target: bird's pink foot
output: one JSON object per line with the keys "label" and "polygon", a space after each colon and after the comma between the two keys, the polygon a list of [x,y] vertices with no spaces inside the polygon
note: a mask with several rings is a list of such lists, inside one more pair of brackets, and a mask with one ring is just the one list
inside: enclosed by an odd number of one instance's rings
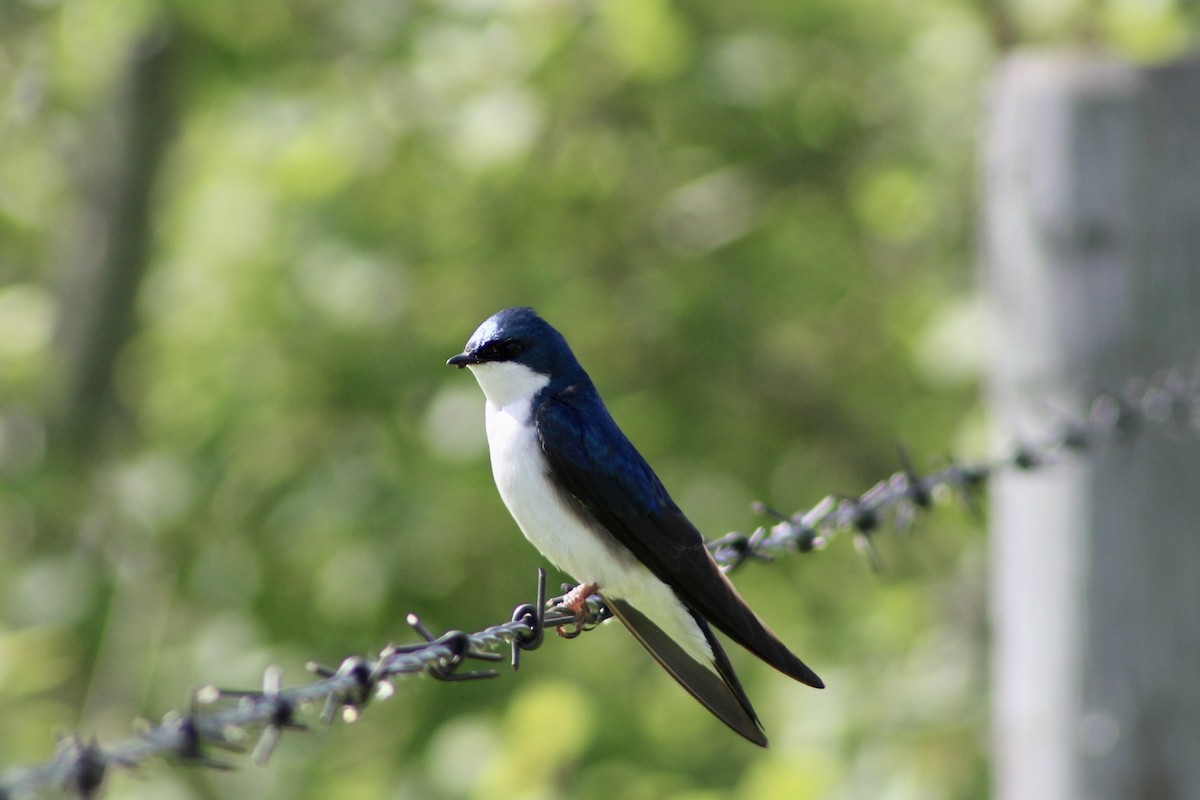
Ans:
{"label": "bird's pink foot", "polygon": [[574,616],[574,630],[568,631],[565,625],[558,626],[555,633],[564,638],[575,638],[582,632],[586,614],[584,610],[588,598],[598,590],[599,586],[595,584],[585,583],[576,586],[563,596],[559,605],[571,611]]}

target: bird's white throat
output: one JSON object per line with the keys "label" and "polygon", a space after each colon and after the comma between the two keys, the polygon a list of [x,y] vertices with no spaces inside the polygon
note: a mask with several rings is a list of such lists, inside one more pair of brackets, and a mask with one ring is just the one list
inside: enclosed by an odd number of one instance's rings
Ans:
{"label": "bird's white throat", "polygon": [[499,409],[521,402],[527,403],[543,388],[549,383],[549,377],[536,372],[521,364],[514,362],[487,362],[468,366],[476,379],[489,403]]}

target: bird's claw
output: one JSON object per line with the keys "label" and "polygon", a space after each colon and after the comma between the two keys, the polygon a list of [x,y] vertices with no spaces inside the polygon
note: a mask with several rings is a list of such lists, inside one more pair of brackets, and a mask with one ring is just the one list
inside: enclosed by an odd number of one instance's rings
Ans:
{"label": "bird's claw", "polygon": [[586,583],[575,586],[562,597],[558,605],[572,612],[574,617],[572,624],[574,629],[569,631],[567,625],[560,625],[555,628],[557,635],[563,638],[570,639],[576,638],[583,632],[587,618],[586,607],[587,599],[598,590],[600,586],[593,584]]}

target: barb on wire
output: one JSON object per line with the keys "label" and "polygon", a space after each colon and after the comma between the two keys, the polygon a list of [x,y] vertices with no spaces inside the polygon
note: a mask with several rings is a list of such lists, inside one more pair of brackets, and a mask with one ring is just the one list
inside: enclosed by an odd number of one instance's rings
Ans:
{"label": "barb on wire", "polygon": [[[350,656],[335,667],[309,663],[317,681],[284,689],[279,667],[267,667],[259,692],[205,687],[194,693],[188,712],[172,711],[137,737],[106,747],[73,735],[61,739],[50,762],[14,769],[0,776],[0,800],[26,797],[55,788],[79,798],[94,798],[112,767],[129,769],[158,757],[215,769],[230,769],[231,765],[210,755],[214,749],[242,753],[250,732],[259,732],[252,758],[255,764],[265,764],[285,732],[308,730],[295,716],[308,704],[323,703],[319,720],[328,725],[340,714],[346,723],[356,720],[369,703],[391,696],[395,678],[422,673],[440,681],[488,680],[500,674],[495,669],[463,669],[467,662],[498,662],[504,657],[494,651],[508,647],[512,669],[519,669],[521,653],[541,647],[546,629],[588,631],[612,615],[597,595],[588,599],[582,622],[556,598],[546,599],[546,571],[538,570],[536,601],[516,606],[509,621],[470,634],[453,629],[437,637],[413,614],[407,621],[423,642],[385,646],[376,657]],[[873,568],[880,568],[873,538],[885,525],[903,531],[938,499],[954,496],[974,509],[979,490],[997,472],[1035,470],[1124,437],[1136,429],[1156,425],[1193,434],[1200,433],[1200,375],[1171,372],[1154,381],[1133,381],[1124,393],[1097,393],[1085,419],[1064,421],[1044,439],[1016,444],[1004,455],[974,464],[951,461],[929,474],[919,475],[906,451],[899,451],[901,469],[857,496],[828,496],[806,511],[785,515],[759,503],[755,510],[777,520],[771,527],[761,526],[749,534],[732,532],[707,544],[717,562],[730,571],[750,560],[770,561],[781,551],[806,553],[824,548],[837,533],[848,531]]]}

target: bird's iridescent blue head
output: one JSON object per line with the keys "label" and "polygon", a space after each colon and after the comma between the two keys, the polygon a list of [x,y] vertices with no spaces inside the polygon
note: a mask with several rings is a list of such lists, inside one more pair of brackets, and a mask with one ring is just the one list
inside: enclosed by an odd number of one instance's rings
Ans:
{"label": "bird's iridescent blue head", "polygon": [[528,384],[539,388],[552,381],[587,378],[562,335],[528,307],[514,307],[497,312],[482,323],[468,341],[463,352],[448,359],[447,363],[461,368],[470,367],[489,398],[494,394],[508,394]]}

